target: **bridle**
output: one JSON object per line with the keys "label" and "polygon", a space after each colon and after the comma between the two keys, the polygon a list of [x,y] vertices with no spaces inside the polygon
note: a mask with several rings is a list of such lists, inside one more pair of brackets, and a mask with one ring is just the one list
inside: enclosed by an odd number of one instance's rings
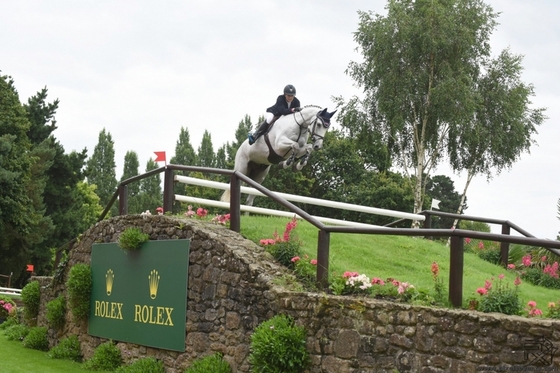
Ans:
{"label": "bridle", "polygon": [[[320,119],[321,124],[324,128],[328,128],[330,125],[330,123],[326,121],[321,117],[319,116],[320,110],[315,117],[315,118],[311,124],[312,128],[311,133],[311,139],[313,143],[318,139],[324,140],[324,136],[322,136],[316,133],[317,123]],[[297,113],[298,112],[294,113],[294,118],[296,123],[300,128],[300,132],[296,142],[300,139],[301,135],[308,131],[309,131],[309,125],[305,126],[306,121],[301,112],[299,112],[301,116],[302,123],[298,122]]]}

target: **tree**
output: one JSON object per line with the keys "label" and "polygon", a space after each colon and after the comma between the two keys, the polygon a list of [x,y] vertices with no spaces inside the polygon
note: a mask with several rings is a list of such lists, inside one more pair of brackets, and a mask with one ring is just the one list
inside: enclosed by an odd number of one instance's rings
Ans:
{"label": "tree", "polygon": [[[432,198],[440,201],[438,210],[444,212],[455,213],[459,208],[462,212],[467,209],[466,204],[466,199],[462,200],[461,195],[455,190],[454,183],[448,176],[442,175],[435,175],[427,180],[426,195]],[[454,225],[454,219],[450,218],[433,216],[431,223],[431,228],[451,229]],[[463,203],[466,205],[460,208],[459,203]]]}
{"label": "tree", "polygon": [[[227,158],[228,168],[233,170],[234,166],[234,162],[236,153],[241,144],[246,140],[248,135],[252,128],[251,119],[247,113],[244,118],[239,123],[237,128],[235,132],[235,140],[230,145],[229,141],[226,145]],[[261,115],[258,123],[265,119]]]}
{"label": "tree", "polygon": [[[505,168],[511,168],[514,162],[518,160],[521,154],[529,149],[534,142],[531,137],[536,131],[536,126],[540,125],[545,119],[543,108],[531,109],[529,99],[534,93],[533,85],[521,82],[522,57],[505,50],[495,59],[486,64],[486,71],[476,83],[476,107],[474,115],[471,120],[459,127],[453,128],[449,135],[448,150],[452,166],[455,171],[467,170],[467,179],[462,196],[464,200],[472,178],[478,174],[484,174],[489,181],[494,173],[498,174]],[[463,203],[458,206],[457,213],[461,214]]]}
{"label": "tree", "polygon": [[[141,207],[142,211],[148,210],[154,213],[157,207],[161,207],[163,203],[163,195],[161,187],[161,178],[159,172],[158,174],[145,178],[141,180],[140,191],[140,195]],[[158,165],[151,158],[147,161],[145,173],[158,168]]]}
{"label": "tree", "polygon": [[[358,107],[363,117],[368,118],[356,130],[358,138],[369,131],[383,137],[393,162],[407,173],[412,169],[415,177],[413,213],[419,213],[423,206],[426,178],[444,155],[446,137],[450,130],[467,122],[473,116],[475,105],[475,95],[472,89],[480,70],[482,60],[490,54],[489,37],[496,24],[497,14],[488,6],[479,1],[471,0],[389,0],[386,17],[360,11],[360,22],[355,37],[364,58],[363,63],[351,62],[347,72],[364,91],[365,96]],[[371,151],[368,143],[361,142],[361,149],[365,152]]]}
{"label": "tree", "polygon": [[[170,159],[171,164],[191,166],[195,166],[197,163],[197,159],[196,154],[190,140],[190,135],[188,129],[182,127],[179,135],[179,139],[176,144],[175,151],[175,155]],[[184,195],[186,189],[185,184],[176,182],[174,185],[174,194],[180,195]],[[175,201],[173,205],[173,212],[178,213],[182,210],[181,202]],[[190,174],[185,171],[174,171],[178,175],[187,176]]]}
{"label": "tree", "polygon": [[215,154],[213,148],[211,137],[210,133],[205,129],[202,139],[200,147],[198,148],[197,157],[197,165],[203,167],[209,167],[211,168],[215,166]]}
{"label": "tree", "polygon": [[[94,149],[92,157],[88,160],[86,172],[88,183],[96,185],[96,192],[100,199],[101,204],[105,209],[108,204],[117,187],[117,182],[115,172],[116,165],[115,160],[114,143],[110,133],[104,129],[99,133],[98,142]],[[112,210],[113,214],[118,210],[115,204]]]}
{"label": "tree", "polygon": [[[137,181],[127,184],[128,212],[130,214],[138,214],[142,212],[140,204],[139,196],[140,192],[140,181]],[[139,175],[139,162],[137,153],[134,151],[128,151],[125,155],[124,163],[123,174],[121,178],[121,182],[133,177]]]}

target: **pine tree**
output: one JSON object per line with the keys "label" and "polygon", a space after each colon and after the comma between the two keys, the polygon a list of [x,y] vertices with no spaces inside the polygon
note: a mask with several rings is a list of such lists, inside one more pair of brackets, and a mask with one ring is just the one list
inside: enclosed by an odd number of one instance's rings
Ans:
{"label": "pine tree", "polygon": [[[158,174],[142,179],[140,186],[140,192],[141,210],[144,211],[148,210],[154,215],[157,208],[163,206],[163,195],[161,185],[161,179],[160,174]],[[158,165],[150,158],[147,163],[146,168],[146,172],[153,170],[158,168]]]}
{"label": "pine tree", "polygon": [[[128,214],[138,214],[142,212],[139,196],[140,194],[140,181],[136,181],[131,183],[127,184],[128,196],[127,194],[128,202]],[[139,173],[139,162],[137,153],[133,151],[128,151],[125,156],[123,174],[121,178],[121,182],[138,175]]]}
{"label": "pine tree", "polygon": [[[116,166],[115,161],[114,143],[110,133],[103,129],[99,135],[98,142],[94,149],[92,157],[88,160],[86,172],[88,183],[96,186],[96,193],[100,198],[101,205],[105,208],[108,204],[117,187],[117,182],[115,174],[115,170]],[[113,215],[118,209],[115,203],[112,209]]]}

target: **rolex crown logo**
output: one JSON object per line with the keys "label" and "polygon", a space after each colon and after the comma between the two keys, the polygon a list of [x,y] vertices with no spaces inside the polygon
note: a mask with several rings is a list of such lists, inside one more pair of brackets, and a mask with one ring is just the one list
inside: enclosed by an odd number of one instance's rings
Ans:
{"label": "rolex crown logo", "polygon": [[112,292],[113,282],[114,284],[114,274],[112,269],[108,269],[106,275],[106,292],[108,296],[110,296]]}
{"label": "rolex crown logo", "polygon": [[155,299],[157,296],[158,287],[160,278],[158,271],[154,270],[153,269],[148,277],[149,281],[150,299]]}

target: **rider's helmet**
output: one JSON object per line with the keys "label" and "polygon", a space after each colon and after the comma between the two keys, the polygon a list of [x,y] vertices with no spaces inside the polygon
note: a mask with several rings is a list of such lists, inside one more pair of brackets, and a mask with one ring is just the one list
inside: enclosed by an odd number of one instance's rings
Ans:
{"label": "rider's helmet", "polygon": [[296,90],[294,86],[290,84],[289,84],[285,86],[284,90],[284,94],[291,95],[296,95]]}

